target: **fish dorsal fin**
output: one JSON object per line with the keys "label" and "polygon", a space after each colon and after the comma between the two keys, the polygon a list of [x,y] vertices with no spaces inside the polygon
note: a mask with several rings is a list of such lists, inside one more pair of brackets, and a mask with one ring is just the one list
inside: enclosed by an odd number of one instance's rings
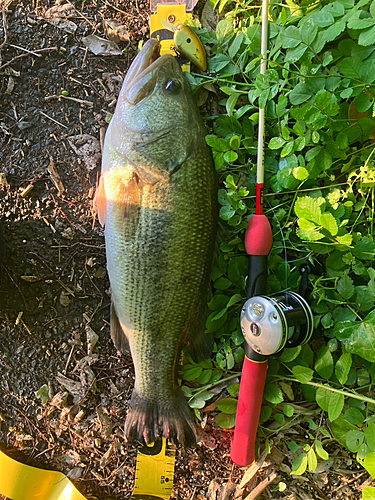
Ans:
{"label": "fish dorsal fin", "polygon": [[104,226],[106,222],[106,200],[104,182],[103,175],[101,175],[99,181],[95,194],[93,202],[93,206],[98,216],[99,221],[102,226]]}

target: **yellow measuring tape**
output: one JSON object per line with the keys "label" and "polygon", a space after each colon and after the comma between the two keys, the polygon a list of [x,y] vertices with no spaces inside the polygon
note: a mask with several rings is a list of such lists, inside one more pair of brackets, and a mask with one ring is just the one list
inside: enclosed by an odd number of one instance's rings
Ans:
{"label": "yellow measuring tape", "polygon": [[145,446],[138,449],[134,491],[131,500],[169,500],[173,487],[173,481],[176,447],[167,443],[163,437],[155,443],[153,447]]}
{"label": "yellow measuring tape", "polygon": [[5,496],[13,500],[86,500],[84,496],[80,493],[69,479],[65,475],[60,472],[41,469],[23,464],[9,457],[4,453],[0,451],[0,494]]}

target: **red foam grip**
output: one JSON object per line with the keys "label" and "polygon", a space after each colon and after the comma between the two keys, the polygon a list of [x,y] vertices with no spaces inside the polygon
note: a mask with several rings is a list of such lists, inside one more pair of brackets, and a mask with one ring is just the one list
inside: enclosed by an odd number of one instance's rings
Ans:
{"label": "red foam grip", "polygon": [[261,362],[254,362],[245,357],[242,373],[240,387],[235,428],[231,449],[231,460],[240,466],[246,466],[251,464],[255,459],[255,447],[256,437],[260,414],[267,370],[267,361]]}
{"label": "red foam grip", "polygon": [[267,255],[270,253],[272,246],[272,231],[270,223],[265,215],[253,215],[250,220],[248,227],[245,234],[245,246],[246,250],[249,255]]}

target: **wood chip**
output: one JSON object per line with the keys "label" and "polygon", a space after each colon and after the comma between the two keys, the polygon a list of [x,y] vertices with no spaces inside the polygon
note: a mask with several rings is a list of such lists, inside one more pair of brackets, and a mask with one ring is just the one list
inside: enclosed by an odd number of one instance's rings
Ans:
{"label": "wood chip", "polygon": [[267,455],[267,450],[265,449],[260,457],[257,462],[254,462],[246,471],[240,484],[240,487],[243,488],[249,483],[263,465],[265,459]]}
{"label": "wood chip", "polygon": [[55,166],[54,162],[52,158],[50,158],[50,162],[47,168],[51,176],[51,178],[56,187],[58,191],[60,196],[62,196],[65,190],[65,189],[62,182],[60,177],[55,167]]}
{"label": "wood chip", "polygon": [[23,198],[24,198],[31,192],[34,187],[34,185],[33,184],[29,184],[20,194],[19,196]]}

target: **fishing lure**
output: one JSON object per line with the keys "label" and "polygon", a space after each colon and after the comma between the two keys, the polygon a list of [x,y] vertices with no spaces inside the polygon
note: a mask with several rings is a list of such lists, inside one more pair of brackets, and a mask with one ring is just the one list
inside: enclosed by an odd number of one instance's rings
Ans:
{"label": "fishing lure", "polygon": [[164,28],[173,31],[174,35],[173,39],[175,48],[180,55],[197,66],[200,70],[205,71],[207,70],[207,56],[203,45],[197,34],[188,26],[180,23],[177,27],[173,24],[163,19],[162,24]]}

